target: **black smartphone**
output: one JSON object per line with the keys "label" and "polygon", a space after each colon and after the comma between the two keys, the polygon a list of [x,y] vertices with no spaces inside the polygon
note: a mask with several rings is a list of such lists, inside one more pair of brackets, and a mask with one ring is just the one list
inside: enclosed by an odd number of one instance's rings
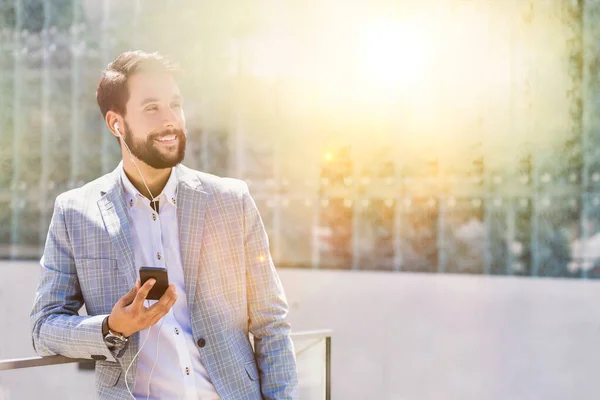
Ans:
{"label": "black smartphone", "polygon": [[148,294],[146,299],[151,300],[159,300],[168,288],[169,285],[167,269],[164,267],[154,267],[142,266],[139,271],[141,286],[143,286],[146,281],[151,278],[154,278],[156,281],[154,285]]}

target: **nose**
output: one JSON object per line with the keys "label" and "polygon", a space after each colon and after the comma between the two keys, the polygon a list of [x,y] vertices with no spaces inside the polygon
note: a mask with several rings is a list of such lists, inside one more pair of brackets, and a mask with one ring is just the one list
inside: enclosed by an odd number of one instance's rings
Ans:
{"label": "nose", "polygon": [[163,128],[166,129],[175,129],[180,127],[181,123],[179,115],[173,110],[172,109],[168,109],[164,114],[163,119]]}

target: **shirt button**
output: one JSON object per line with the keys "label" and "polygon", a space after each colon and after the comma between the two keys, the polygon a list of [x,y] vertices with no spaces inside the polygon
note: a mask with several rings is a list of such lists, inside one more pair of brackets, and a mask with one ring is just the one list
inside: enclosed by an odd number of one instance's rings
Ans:
{"label": "shirt button", "polygon": [[157,258],[159,261],[162,257],[160,253],[161,252],[157,253]]}
{"label": "shirt button", "polygon": [[200,348],[201,348],[205,347],[206,343],[206,340],[204,338],[200,338],[197,343]]}
{"label": "shirt button", "polygon": [[155,213],[153,213],[152,216],[153,221],[156,221],[157,217]]}
{"label": "shirt button", "polygon": [[178,328],[177,327],[175,328],[175,332],[178,336],[179,335],[179,331],[180,332]]}
{"label": "shirt button", "polygon": [[185,370],[186,375],[190,375],[190,368],[188,367],[186,367]]}
{"label": "shirt button", "polygon": [[173,204],[176,204],[176,200],[177,199],[173,198],[172,199]]}
{"label": "shirt button", "polygon": [[130,199],[129,204],[131,208],[133,205],[133,199]]}

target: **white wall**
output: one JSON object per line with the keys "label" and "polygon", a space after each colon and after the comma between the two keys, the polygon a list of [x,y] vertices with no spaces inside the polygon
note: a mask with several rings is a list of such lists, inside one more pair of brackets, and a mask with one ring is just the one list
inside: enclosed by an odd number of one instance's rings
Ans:
{"label": "white wall", "polygon": [[[7,359],[37,356],[32,347],[29,326],[29,313],[33,303],[35,290],[39,279],[39,264],[34,262],[5,262],[0,262],[0,322],[0,359]],[[0,400],[60,399],[65,400],[93,399],[95,391],[94,386],[94,375],[89,371],[79,371],[75,363],[55,366],[41,367],[0,372]]]}
{"label": "white wall", "polygon": [[[588,399],[597,397],[597,376],[600,364],[600,309],[600,282],[540,279],[336,271],[279,270],[291,308],[290,317],[294,331],[333,328],[333,400],[374,399],[512,399]],[[38,278],[37,263],[4,263],[0,265],[0,318],[3,322],[0,332],[0,359],[34,356],[29,337],[28,316]],[[92,374],[78,373],[74,364],[0,373],[0,400],[40,398],[38,394],[51,392],[63,399],[79,399],[93,383]]]}
{"label": "white wall", "polygon": [[361,399],[442,399],[446,400],[483,399],[589,399],[598,397],[598,376],[600,365],[600,282],[523,278],[336,271],[282,270],[281,274],[291,307],[290,317],[294,330],[333,328],[333,398],[346,400]]}

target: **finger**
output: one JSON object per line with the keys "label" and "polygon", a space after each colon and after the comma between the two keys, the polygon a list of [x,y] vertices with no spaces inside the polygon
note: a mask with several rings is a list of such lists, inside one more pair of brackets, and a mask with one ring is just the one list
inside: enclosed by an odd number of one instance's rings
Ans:
{"label": "finger", "polygon": [[168,305],[171,301],[176,300],[177,297],[175,285],[172,283],[161,297],[158,302],[157,302],[147,309],[148,311],[148,317],[152,319],[158,314],[162,314],[163,315],[167,313],[169,309]]}
{"label": "finger", "polygon": [[176,290],[174,284],[171,284],[165,292],[161,297],[159,301],[147,309],[147,316],[152,320],[159,315],[161,317],[167,313],[170,308],[169,303],[173,303],[177,298]]}
{"label": "finger", "polygon": [[138,290],[134,300],[132,304],[134,308],[141,308],[148,294],[152,288],[156,281],[153,277],[143,284],[139,290]]}
{"label": "finger", "polygon": [[165,311],[154,316],[150,321],[150,325],[154,325],[157,323],[165,316],[175,303],[177,299],[177,295],[175,293],[175,295],[169,302],[166,306]]}
{"label": "finger", "polygon": [[120,298],[118,302],[120,306],[124,307],[132,303],[139,289],[139,288],[136,283],[136,285],[130,289],[127,293]]}

